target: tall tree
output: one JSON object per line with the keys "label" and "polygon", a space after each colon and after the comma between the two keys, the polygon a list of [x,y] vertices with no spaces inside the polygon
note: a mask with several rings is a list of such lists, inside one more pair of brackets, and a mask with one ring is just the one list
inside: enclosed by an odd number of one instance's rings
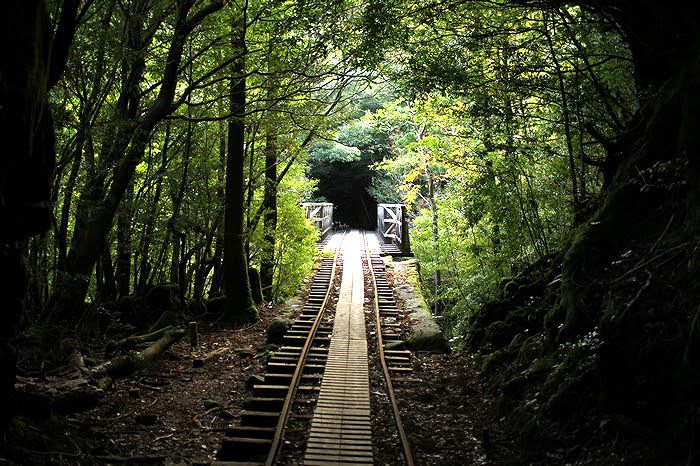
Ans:
{"label": "tall tree", "polygon": [[[150,136],[157,124],[179,107],[183,101],[183,96],[175,99],[184,48],[190,34],[210,15],[223,7],[223,0],[211,2],[192,13],[195,1],[189,0],[178,3],[175,9],[175,18],[166,58],[162,68],[159,91],[156,98],[142,114],[136,115],[137,99],[131,98],[141,95],[138,87],[143,75],[145,46],[143,36],[151,39],[161,22],[157,11],[152,14],[153,21],[150,29],[144,31],[140,25],[143,21],[135,21],[136,25],[130,37],[134,37],[133,42],[137,52],[135,66],[131,67],[130,75],[134,78],[126,83],[127,93],[121,97],[128,101],[127,107],[132,114],[130,119],[118,126],[117,139],[111,143],[111,153],[115,155],[106,159],[115,164],[109,189],[104,196],[100,195],[103,176],[96,180],[91,180],[93,185],[86,188],[83,193],[97,192],[98,206],[91,214],[87,213],[83,219],[77,219],[70,250],[67,256],[65,273],[59,275],[47,313],[52,320],[69,321],[82,306],[88,289],[90,276],[110,230],[117,210],[124,194],[133,178],[136,167],[141,161]],[[194,89],[190,88],[184,91],[184,98]],[[168,6],[162,14],[171,11]]]}
{"label": "tall tree", "polygon": [[226,169],[223,263],[223,279],[226,298],[226,307],[223,319],[232,322],[244,322],[254,320],[257,316],[257,309],[253,301],[248,274],[248,266],[244,246],[244,202],[245,184],[244,180],[245,158],[246,67],[245,62],[247,19],[245,8],[241,17],[236,19],[232,27],[232,51],[239,56],[231,65],[230,99],[229,108],[231,116],[228,126],[228,135]]}
{"label": "tall tree", "polygon": [[0,174],[0,271],[4,278],[0,282],[0,298],[3,302],[3,310],[0,314],[0,401],[4,406],[0,410],[0,431],[4,431],[13,409],[13,398],[16,368],[16,353],[13,341],[22,310],[26,281],[24,260],[27,237],[48,230],[50,223],[50,176],[55,164],[54,133],[48,103],[50,34],[49,19],[44,0],[12,0],[3,6],[4,14],[0,16],[0,39],[4,45],[0,52],[0,125],[3,129],[3,169]]}

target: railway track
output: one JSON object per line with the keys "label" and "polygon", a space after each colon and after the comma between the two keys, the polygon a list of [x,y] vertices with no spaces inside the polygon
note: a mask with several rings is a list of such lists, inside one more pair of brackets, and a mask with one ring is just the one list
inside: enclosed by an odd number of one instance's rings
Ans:
{"label": "railway track", "polygon": [[[397,335],[389,321],[396,318],[398,312],[379,251],[369,252],[364,232],[360,243],[355,237],[361,233],[354,233],[352,247],[365,251],[348,251],[350,272],[345,276],[343,250],[346,234],[335,240],[335,256],[323,258],[301,313],[268,363],[262,383],[253,386],[253,396],[246,401],[240,425],[228,428],[217,458],[231,465],[318,464],[373,464],[367,352],[364,310],[365,295],[364,274],[371,276],[380,359],[406,465],[414,465],[407,437],[402,426],[390,374],[410,372],[410,352],[384,350],[383,345]],[[336,300],[333,286],[343,267],[343,280],[339,295]],[[295,443],[298,451],[301,443],[305,451],[289,452],[284,450],[294,450]],[[337,309],[332,305],[337,301]]]}
{"label": "railway track", "polygon": [[400,373],[404,374],[412,372],[410,351],[385,349],[386,343],[394,342],[398,340],[400,336],[396,329],[399,325],[397,321],[399,313],[393,292],[393,288],[388,281],[384,261],[381,257],[379,252],[368,247],[366,233],[363,232],[365,245],[366,263],[372,281],[374,315],[376,327],[377,347],[384,378],[387,395],[390,404],[397,430],[404,462],[408,466],[413,466],[414,462],[409,440],[404,429],[391,378],[391,373]]}

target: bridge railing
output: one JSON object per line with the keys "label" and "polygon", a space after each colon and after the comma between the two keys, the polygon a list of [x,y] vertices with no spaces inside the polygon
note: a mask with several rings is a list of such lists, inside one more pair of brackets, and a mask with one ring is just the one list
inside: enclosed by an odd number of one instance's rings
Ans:
{"label": "bridge railing", "polygon": [[332,230],[333,224],[333,203],[320,203],[304,202],[300,204],[305,210],[306,218],[314,224],[321,233],[321,239],[325,238],[328,233]]}
{"label": "bridge railing", "polygon": [[400,249],[403,254],[410,255],[411,251],[408,225],[407,221],[406,208],[405,204],[377,204],[377,230],[386,243],[395,243]]}

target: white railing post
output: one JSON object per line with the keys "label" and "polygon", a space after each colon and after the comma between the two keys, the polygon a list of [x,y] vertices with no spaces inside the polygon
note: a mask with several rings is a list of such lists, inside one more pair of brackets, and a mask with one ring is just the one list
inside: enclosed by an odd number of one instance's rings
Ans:
{"label": "white railing post", "polygon": [[410,256],[410,243],[408,233],[408,225],[405,205],[401,204],[378,204],[377,209],[377,230],[382,237],[385,243],[397,243],[403,253]]}
{"label": "white railing post", "polygon": [[306,218],[312,222],[321,233],[321,239],[324,239],[332,229],[333,223],[333,203],[321,203],[303,202],[299,204],[305,209]]}

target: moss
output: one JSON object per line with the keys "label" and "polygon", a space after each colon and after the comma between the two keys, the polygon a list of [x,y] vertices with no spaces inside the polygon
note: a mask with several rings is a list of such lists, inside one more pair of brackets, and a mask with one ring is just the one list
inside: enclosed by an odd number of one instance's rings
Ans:
{"label": "moss", "polygon": [[519,398],[528,387],[529,377],[525,374],[520,374],[508,380],[503,386],[503,394],[511,398]]}
{"label": "moss", "polygon": [[271,321],[266,330],[267,336],[267,342],[270,343],[280,344],[283,340],[285,335],[292,325],[292,320],[280,317],[274,317]]}
{"label": "moss", "polygon": [[218,296],[211,299],[206,302],[206,308],[208,313],[218,315],[223,315],[226,303],[226,296]]}
{"label": "moss", "polygon": [[545,335],[538,333],[532,336],[531,336],[524,340],[517,350],[517,354],[516,363],[521,364],[527,364],[532,361],[545,355],[547,349],[545,341]]}
{"label": "moss", "polygon": [[515,281],[509,280],[504,283],[502,287],[503,293],[504,298],[514,295],[517,290],[519,286],[518,285]]}
{"label": "moss", "polygon": [[554,358],[551,354],[534,360],[529,366],[526,372],[532,376],[544,376],[547,374],[549,374],[555,363]]}
{"label": "moss", "polygon": [[513,353],[507,348],[505,348],[496,351],[484,357],[481,367],[481,371],[485,374],[488,374],[497,369],[497,367],[507,362],[512,361],[513,357]]}
{"label": "moss", "polygon": [[104,377],[97,380],[97,387],[103,391],[109,389],[112,385],[114,381],[111,377]]}
{"label": "moss", "polygon": [[512,323],[508,321],[497,321],[489,325],[487,329],[486,328],[485,341],[493,349],[501,348],[509,344],[513,337],[516,329]]}
{"label": "moss", "polygon": [[433,318],[421,290],[419,276],[415,266],[415,260],[408,260],[395,265],[406,273],[406,285],[402,285],[396,288],[396,292],[403,300],[406,308],[410,314],[411,326],[411,333],[405,344],[406,348],[416,351],[427,351],[439,353],[449,352],[451,348],[444,334]]}
{"label": "moss", "polygon": [[552,340],[556,338],[561,326],[562,326],[566,317],[566,310],[559,300],[556,305],[552,306],[545,314],[543,324],[543,326],[549,336]]}

